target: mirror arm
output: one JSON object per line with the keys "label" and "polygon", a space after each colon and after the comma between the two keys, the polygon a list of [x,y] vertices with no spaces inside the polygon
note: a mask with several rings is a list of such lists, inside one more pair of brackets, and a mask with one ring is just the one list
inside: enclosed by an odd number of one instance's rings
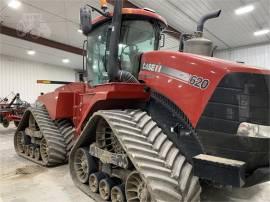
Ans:
{"label": "mirror arm", "polygon": [[96,11],[97,12],[101,15],[107,18],[112,18],[109,13],[110,12],[104,12],[88,4],[86,5],[91,8],[92,8],[92,11]]}

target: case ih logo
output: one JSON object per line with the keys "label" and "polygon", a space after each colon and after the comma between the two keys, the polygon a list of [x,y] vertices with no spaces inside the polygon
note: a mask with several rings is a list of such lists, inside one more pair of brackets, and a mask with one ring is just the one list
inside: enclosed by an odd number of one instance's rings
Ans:
{"label": "case ih logo", "polygon": [[182,82],[197,88],[202,89],[207,89],[210,83],[210,80],[197,75],[193,75],[183,71],[168,67],[163,66],[159,64],[145,63],[144,62],[142,66],[142,70],[144,70],[154,72],[162,73],[170,76],[176,78]]}
{"label": "case ih logo", "polygon": [[143,63],[143,68],[141,69],[155,72],[160,72],[162,67],[162,66],[157,64]]}

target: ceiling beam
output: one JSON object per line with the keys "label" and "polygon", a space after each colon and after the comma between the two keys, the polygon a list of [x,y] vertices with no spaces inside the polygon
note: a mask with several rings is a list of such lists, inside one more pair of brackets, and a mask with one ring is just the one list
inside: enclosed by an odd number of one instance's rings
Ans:
{"label": "ceiling beam", "polygon": [[57,49],[67,52],[79,55],[83,55],[84,52],[83,49],[82,49],[72,46],[58,42],[48,39],[42,37],[19,31],[13,28],[8,27],[0,24],[0,33],[6,35],[16,38],[28,41],[34,43]]}

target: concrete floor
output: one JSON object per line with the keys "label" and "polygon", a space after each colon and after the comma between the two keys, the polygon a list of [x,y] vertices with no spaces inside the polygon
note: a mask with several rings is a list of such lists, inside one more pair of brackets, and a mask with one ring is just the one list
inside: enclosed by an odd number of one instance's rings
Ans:
{"label": "concrete floor", "polygon": [[[0,202],[48,202],[52,201],[57,202],[94,202],[75,187],[70,177],[67,165],[54,168],[45,168],[35,165],[35,164],[17,156],[13,147],[13,137],[15,129],[12,125],[9,129],[5,129],[0,126]],[[270,182],[260,184],[252,187],[241,189],[224,189],[204,188],[204,192],[202,196],[202,201],[236,201],[265,202],[270,201]]]}

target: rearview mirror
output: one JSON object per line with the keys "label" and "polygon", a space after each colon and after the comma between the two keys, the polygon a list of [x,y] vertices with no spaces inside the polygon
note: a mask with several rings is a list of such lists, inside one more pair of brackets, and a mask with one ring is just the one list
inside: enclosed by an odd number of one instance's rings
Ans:
{"label": "rearview mirror", "polygon": [[87,35],[91,30],[92,28],[92,24],[91,9],[85,6],[86,7],[81,8],[80,11],[80,21],[81,27],[83,34]]}

